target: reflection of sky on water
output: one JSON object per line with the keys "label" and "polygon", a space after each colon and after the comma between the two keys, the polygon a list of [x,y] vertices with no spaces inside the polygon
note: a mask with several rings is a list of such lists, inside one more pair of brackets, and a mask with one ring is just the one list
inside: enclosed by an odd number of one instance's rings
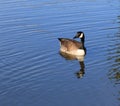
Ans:
{"label": "reflection of sky on water", "polygon": [[112,40],[109,42],[115,42],[111,44],[113,45],[109,45],[112,47],[109,49],[108,50],[108,60],[110,65],[109,69],[110,67],[108,74],[108,78],[112,81],[114,88],[115,86],[117,90],[118,88],[118,100],[120,100],[120,89],[119,91],[120,85],[120,16],[116,17],[119,19],[117,21],[119,26],[118,27],[118,32],[114,34],[113,39],[114,39],[113,41],[111,37],[110,39]]}
{"label": "reflection of sky on water", "polygon": [[[32,1],[24,0],[1,0],[0,3],[0,74],[0,105],[3,106],[16,106],[16,104],[21,105],[37,106],[40,104],[44,106],[76,106],[80,104],[84,106],[98,106],[102,106],[106,105],[113,106],[118,106],[118,98],[120,98],[120,80],[119,76],[120,70],[120,1],[118,0],[51,0],[36,0]],[[87,54],[85,58],[84,64],[77,61],[67,61],[59,56],[58,49],[59,51],[59,43],[57,39],[59,37],[63,37],[72,38],[77,31],[81,31],[85,32],[86,40],[85,45],[87,49]],[[77,79],[75,75],[83,75],[82,79]]]}

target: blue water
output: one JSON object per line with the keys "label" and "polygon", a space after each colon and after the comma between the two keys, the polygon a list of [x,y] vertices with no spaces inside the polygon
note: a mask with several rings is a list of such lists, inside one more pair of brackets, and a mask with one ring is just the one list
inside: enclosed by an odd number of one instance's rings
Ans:
{"label": "blue water", "polygon": [[[24,0],[1,0],[0,3],[0,106],[120,106],[120,0],[66,0],[62,1],[58,0],[45,0],[47,1],[39,0],[32,1]],[[79,78],[76,73],[79,73],[82,67],[80,65],[78,60],[70,60],[63,57],[59,54],[59,44],[58,37],[73,38],[77,31],[83,31],[85,34],[85,45],[87,49],[87,53],[84,59],[84,72],[83,77]]]}

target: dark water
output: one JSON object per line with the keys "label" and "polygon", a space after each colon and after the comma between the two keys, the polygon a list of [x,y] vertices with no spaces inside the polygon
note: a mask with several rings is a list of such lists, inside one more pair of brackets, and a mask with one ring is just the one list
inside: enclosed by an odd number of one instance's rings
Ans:
{"label": "dark water", "polygon": [[[63,0],[65,1],[57,0],[37,0],[33,1],[23,0],[1,0],[0,3],[0,106],[120,106],[120,0]],[[86,36],[86,40],[85,45],[87,49],[87,54],[84,60],[84,66],[82,71],[80,71],[81,68],[78,60],[69,60],[62,57],[59,53],[59,43],[57,39],[59,37],[65,37],[72,38],[77,31],[84,31]],[[83,71],[84,69],[84,74],[82,78],[78,78],[78,74]]]}

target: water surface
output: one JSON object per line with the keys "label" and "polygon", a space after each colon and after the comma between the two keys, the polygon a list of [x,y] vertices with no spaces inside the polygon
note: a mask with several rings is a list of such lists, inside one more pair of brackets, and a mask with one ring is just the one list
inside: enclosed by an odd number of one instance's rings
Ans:
{"label": "water surface", "polygon": [[[112,1],[114,0],[66,0],[62,1],[58,0],[45,0],[47,1],[39,0],[34,1],[22,0],[1,0],[0,3],[0,74],[0,106],[79,106],[77,105],[86,106],[120,106],[120,1],[118,0]],[[87,49],[87,53],[84,59],[84,65],[77,60],[65,58],[59,54],[59,42],[56,38],[61,37],[73,38],[77,31],[84,31],[86,38],[85,45]],[[84,68],[84,73],[82,77],[78,77],[79,72],[83,71]]]}

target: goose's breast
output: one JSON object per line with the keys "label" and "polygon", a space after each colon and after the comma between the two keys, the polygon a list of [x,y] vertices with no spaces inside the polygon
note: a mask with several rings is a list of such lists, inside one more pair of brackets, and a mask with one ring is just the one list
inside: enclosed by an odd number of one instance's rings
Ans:
{"label": "goose's breast", "polygon": [[82,49],[73,50],[69,51],[64,49],[61,49],[61,51],[72,55],[85,55],[85,51]]}
{"label": "goose's breast", "polygon": [[76,52],[76,54],[83,55],[85,55],[85,51],[82,49],[78,49]]}
{"label": "goose's breast", "polygon": [[85,51],[82,49],[78,49],[74,51],[72,51],[73,54],[78,55],[85,55]]}

